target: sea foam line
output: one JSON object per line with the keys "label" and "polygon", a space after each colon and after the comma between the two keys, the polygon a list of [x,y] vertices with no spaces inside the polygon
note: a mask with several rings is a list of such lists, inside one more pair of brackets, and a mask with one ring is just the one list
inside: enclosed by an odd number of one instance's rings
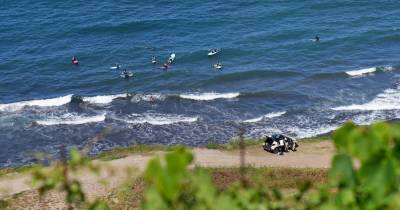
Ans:
{"label": "sea foam line", "polygon": [[227,99],[239,97],[240,93],[215,93],[211,92],[209,93],[198,93],[184,94],[178,95],[181,97],[179,98],[194,100],[201,101],[205,101],[219,99]]}
{"label": "sea foam line", "polygon": [[354,104],[347,106],[342,106],[331,109],[338,111],[355,110],[365,111],[384,110],[395,110],[400,109],[400,89],[388,89],[383,92],[383,93],[379,94],[371,101],[364,104]]}
{"label": "sea foam line", "polygon": [[354,77],[361,76],[367,74],[371,74],[375,72],[380,71],[385,72],[394,70],[394,67],[390,65],[386,65],[386,66],[375,67],[367,68],[356,70],[346,71],[345,73],[349,75]]}
{"label": "sea foam line", "polygon": [[54,117],[43,120],[37,120],[36,122],[41,125],[51,126],[52,125],[77,125],[104,121],[106,119],[106,115],[104,112],[103,114],[94,116],[82,116],[71,114],[66,115],[59,117]]}
{"label": "sea foam line", "polygon": [[82,99],[85,103],[86,102],[94,104],[106,104],[111,103],[114,99],[118,98],[122,98],[127,97],[127,94],[117,94],[115,95],[102,95],[98,96],[82,97]]}
{"label": "sea foam line", "polygon": [[17,111],[27,106],[37,106],[42,107],[61,106],[67,104],[71,101],[72,95],[72,94],[65,96],[47,99],[41,99],[26,101],[17,102],[6,104],[0,104],[0,111]]}
{"label": "sea foam line", "polygon": [[376,71],[378,69],[375,67],[371,68],[367,68],[358,70],[346,71],[346,75],[347,74],[351,76],[361,76],[365,74],[370,74]]}
{"label": "sea foam line", "polygon": [[143,124],[147,123],[153,125],[166,125],[180,123],[190,123],[198,121],[198,117],[187,117],[179,115],[168,115],[152,113],[148,113],[143,115],[136,114],[128,116],[131,118],[127,119],[122,119],[120,118],[116,119],[130,124]]}
{"label": "sea foam line", "polygon": [[270,118],[269,119],[281,116],[285,114],[286,112],[284,111],[282,112],[274,112],[264,115],[260,117],[246,120],[242,121],[246,123],[251,123],[258,122],[266,118]]}

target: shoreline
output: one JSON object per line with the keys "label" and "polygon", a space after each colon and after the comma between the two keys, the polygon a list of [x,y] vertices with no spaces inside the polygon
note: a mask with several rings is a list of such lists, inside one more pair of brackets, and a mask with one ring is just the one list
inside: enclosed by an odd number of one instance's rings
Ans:
{"label": "shoreline", "polygon": [[[97,196],[99,192],[103,193],[108,189],[112,189],[116,187],[129,176],[129,171],[141,174],[147,166],[148,161],[155,157],[159,157],[174,148],[170,147],[139,147],[135,147],[115,149],[108,153],[104,153],[96,158],[90,158],[90,161],[95,164],[100,164],[105,170],[101,172],[99,177],[92,174],[84,169],[80,174],[79,178],[86,189],[99,188],[93,192],[93,196]],[[332,141],[324,139],[310,139],[310,141],[303,141],[297,152],[291,152],[282,156],[265,152],[259,144],[260,140],[254,141],[247,145],[245,154],[246,166],[256,168],[287,168],[310,169],[328,169],[330,165],[334,152]],[[232,145],[225,148],[214,149],[202,148],[189,148],[195,157],[193,167],[212,168],[236,168],[240,167],[240,151]],[[31,170],[34,166],[11,169],[4,169],[0,176],[0,199],[4,198],[34,189],[29,182],[31,178]],[[98,184],[101,180],[107,180],[110,184],[108,188],[99,187]],[[45,168],[53,167],[49,166]]]}
{"label": "shoreline", "polygon": [[[150,153],[171,151],[172,150],[181,147],[187,148],[191,150],[196,149],[210,149],[226,151],[231,151],[239,149],[239,144],[240,144],[238,139],[233,139],[227,143],[222,144],[210,143],[205,145],[192,147],[193,146],[181,145],[172,145],[150,144],[135,144],[124,147],[121,146],[106,150],[94,155],[82,154],[94,162],[95,160],[106,161],[124,158],[130,155],[135,154],[146,154]],[[38,163],[34,163],[29,165],[23,165],[12,167],[0,167],[0,177],[6,174],[11,173],[17,172],[18,173],[28,171],[34,167],[43,164]],[[308,143],[326,141],[330,140],[331,133],[320,135],[319,136],[310,138],[303,138],[298,140],[301,144]],[[261,146],[264,141],[263,137],[258,139],[245,139],[245,146],[248,147]],[[82,148],[80,151],[83,153],[87,153],[86,148]],[[46,167],[51,166],[52,163],[44,166]],[[58,160],[53,160],[53,162]]]}

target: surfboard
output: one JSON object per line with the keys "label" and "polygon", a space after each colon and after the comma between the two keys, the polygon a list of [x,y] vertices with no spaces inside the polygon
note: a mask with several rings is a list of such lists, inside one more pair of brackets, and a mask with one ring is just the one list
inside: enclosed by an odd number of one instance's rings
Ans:
{"label": "surfboard", "polygon": [[223,66],[222,64],[217,65],[219,64],[214,64],[213,67],[218,70],[220,70],[224,67]]}
{"label": "surfboard", "polygon": [[132,77],[133,77],[133,73],[131,72],[126,73],[128,74],[121,73],[120,76],[121,78],[125,78],[126,79]]}
{"label": "surfboard", "polygon": [[110,69],[113,70],[120,69],[118,68],[123,67],[121,65],[117,65],[115,66],[111,66]]}
{"label": "surfboard", "polygon": [[176,54],[175,56],[175,53],[172,53],[169,58],[168,61],[170,63],[174,62]]}

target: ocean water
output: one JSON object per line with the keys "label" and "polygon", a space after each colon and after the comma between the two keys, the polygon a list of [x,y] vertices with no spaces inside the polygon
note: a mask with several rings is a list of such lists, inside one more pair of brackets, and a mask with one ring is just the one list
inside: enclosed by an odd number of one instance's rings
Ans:
{"label": "ocean water", "polygon": [[[224,1],[216,0],[166,1],[162,0],[146,1],[62,1],[2,0],[0,4],[0,167],[28,164],[36,160],[32,154],[43,151],[57,158],[60,147],[90,147],[90,153],[94,154],[114,147],[136,144],[183,144],[195,146],[211,143],[225,143],[237,136],[239,128],[244,128],[248,137],[259,137],[279,131],[299,138],[316,136],[333,130],[349,119],[361,125],[377,121],[398,119],[400,115],[400,3],[396,1]],[[116,62],[135,74],[133,78],[121,79],[119,70],[109,70]],[[167,72],[158,68],[172,53],[176,53],[176,60]],[[212,57],[206,56],[209,48],[220,48],[222,52]],[[221,71],[213,70],[212,65],[219,61],[225,66]],[[71,65],[71,58],[74,54],[81,61],[79,66]],[[150,62],[153,55],[159,62],[154,65]],[[317,35],[321,38],[320,42],[311,41]]]}

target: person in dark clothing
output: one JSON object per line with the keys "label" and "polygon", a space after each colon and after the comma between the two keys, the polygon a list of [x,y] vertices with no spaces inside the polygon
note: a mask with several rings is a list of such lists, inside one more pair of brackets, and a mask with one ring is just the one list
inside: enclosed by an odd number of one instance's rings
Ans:
{"label": "person in dark clothing", "polygon": [[264,150],[275,154],[278,153],[283,156],[284,152],[295,151],[297,150],[298,144],[296,139],[280,134],[275,134],[271,136],[266,136],[266,138],[265,142],[263,146]]}

